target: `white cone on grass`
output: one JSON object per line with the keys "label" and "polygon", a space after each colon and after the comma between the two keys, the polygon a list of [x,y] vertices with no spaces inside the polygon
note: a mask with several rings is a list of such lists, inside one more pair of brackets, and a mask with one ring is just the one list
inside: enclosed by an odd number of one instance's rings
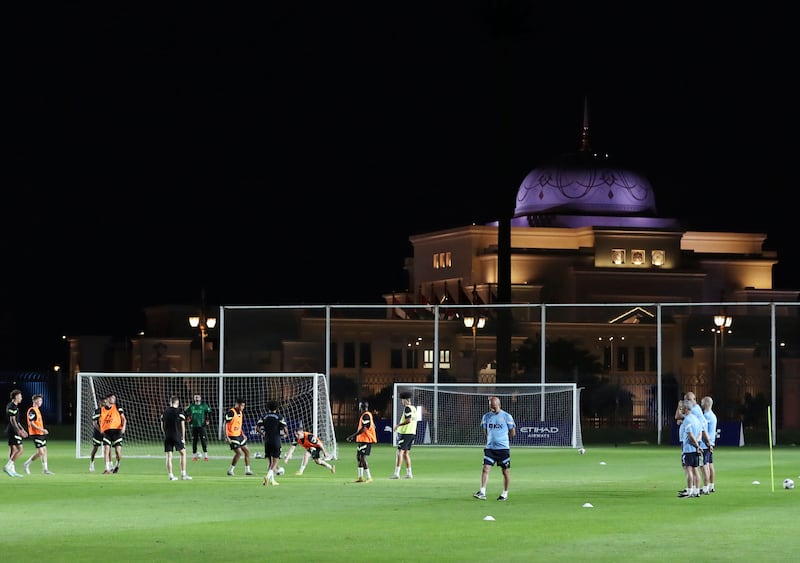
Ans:
{"label": "white cone on grass", "polygon": [[495,521],[495,519],[493,516],[489,515],[488,515],[483,518],[484,521]]}

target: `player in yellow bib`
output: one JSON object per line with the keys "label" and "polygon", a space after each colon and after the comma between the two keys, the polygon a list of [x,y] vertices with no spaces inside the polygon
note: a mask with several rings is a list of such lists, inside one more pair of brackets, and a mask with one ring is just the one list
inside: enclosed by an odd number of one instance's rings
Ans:
{"label": "player in yellow bib", "polygon": [[415,439],[417,424],[417,415],[416,408],[412,403],[412,393],[407,391],[401,393],[400,396],[403,406],[403,411],[399,421],[393,430],[398,433],[397,442],[396,460],[394,473],[388,478],[393,479],[399,479],[402,465],[405,464],[406,472],[404,478],[409,479],[413,478],[412,465],[411,460],[410,451]]}

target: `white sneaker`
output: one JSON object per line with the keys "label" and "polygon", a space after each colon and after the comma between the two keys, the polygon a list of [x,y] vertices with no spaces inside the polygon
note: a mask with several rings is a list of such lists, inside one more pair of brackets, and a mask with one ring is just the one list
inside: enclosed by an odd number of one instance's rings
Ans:
{"label": "white sneaker", "polygon": [[93,461],[89,466],[89,472],[95,472],[95,469]]}
{"label": "white sneaker", "polygon": [[407,474],[402,478],[407,479],[413,479],[413,475],[409,474]]}
{"label": "white sneaker", "polygon": [[29,465],[28,463],[24,463],[23,466],[25,473],[29,475],[31,474]]}
{"label": "white sneaker", "polygon": [[393,474],[389,476],[388,479],[399,479],[399,475]]}
{"label": "white sneaker", "polygon": [[44,475],[55,475],[55,473],[54,473],[48,469],[44,469],[43,472]]}
{"label": "white sneaker", "polygon": [[192,477],[187,475],[182,475],[181,478],[181,480],[192,480]]}
{"label": "white sneaker", "polygon": [[234,475],[234,471],[231,470],[227,472],[228,477],[229,476],[233,476]]}
{"label": "white sneaker", "polygon": [[179,480],[177,479],[179,478],[172,475],[170,475],[169,478],[170,482],[171,481]]}

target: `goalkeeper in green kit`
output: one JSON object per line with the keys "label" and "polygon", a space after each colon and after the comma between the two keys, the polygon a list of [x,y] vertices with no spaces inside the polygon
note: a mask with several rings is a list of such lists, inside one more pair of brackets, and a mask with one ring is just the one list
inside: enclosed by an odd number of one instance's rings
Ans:
{"label": "goalkeeper in green kit", "polygon": [[209,461],[207,445],[207,434],[206,430],[210,423],[211,408],[207,403],[203,401],[200,394],[193,395],[193,402],[185,409],[185,413],[187,420],[190,424],[192,439],[193,457],[192,461],[198,461],[198,441],[200,441],[205,461]]}

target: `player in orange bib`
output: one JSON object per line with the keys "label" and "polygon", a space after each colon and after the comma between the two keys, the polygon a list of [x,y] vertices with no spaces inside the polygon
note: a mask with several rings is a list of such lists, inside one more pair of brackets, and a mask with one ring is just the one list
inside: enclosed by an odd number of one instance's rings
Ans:
{"label": "player in orange bib", "polygon": [[312,458],[316,464],[324,467],[334,474],[336,470],[335,465],[329,464],[324,458],[328,457],[323,441],[312,433],[304,431],[301,427],[295,430],[295,439],[284,460],[286,464],[292,457],[292,455],[298,445],[305,449],[300,468],[295,475],[302,475],[304,472],[309,459]]}
{"label": "player in orange bib", "polygon": [[242,398],[236,398],[236,404],[226,412],[225,416],[226,430],[226,441],[229,445],[231,450],[235,452],[228,471],[227,475],[234,476],[235,467],[242,455],[245,460],[245,475],[253,475],[250,465],[250,450],[246,443],[247,438],[243,431],[243,413],[245,406],[245,400]]}

